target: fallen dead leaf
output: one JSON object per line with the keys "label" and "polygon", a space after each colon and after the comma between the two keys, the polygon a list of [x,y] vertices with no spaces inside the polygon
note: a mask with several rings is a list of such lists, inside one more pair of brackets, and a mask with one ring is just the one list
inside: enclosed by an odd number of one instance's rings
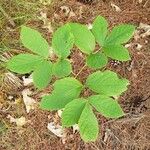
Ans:
{"label": "fallen dead leaf", "polygon": [[32,83],[33,83],[32,75],[31,75],[27,78],[24,76],[22,77],[24,86],[26,86]]}
{"label": "fallen dead leaf", "polygon": [[150,36],[150,30],[146,31],[145,33],[141,34],[141,37],[145,38],[144,37]]}
{"label": "fallen dead leaf", "polygon": [[71,10],[69,14],[69,18],[74,17],[77,15]]}
{"label": "fallen dead leaf", "polygon": [[137,41],[140,37],[140,31],[138,30],[137,29],[134,33],[134,39]]}
{"label": "fallen dead leaf", "polygon": [[20,91],[23,87],[23,83],[21,79],[14,74],[10,72],[6,73],[5,72],[2,82],[2,86],[1,86],[3,90],[9,93],[10,94],[16,93],[16,92]]}
{"label": "fallen dead leaf", "polygon": [[120,12],[121,10],[118,6],[111,2],[111,6],[115,11]]}
{"label": "fallen dead leaf", "polygon": [[63,130],[62,126],[58,125],[57,126],[54,122],[50,122],[50,124],[49,122],[47,126],[48,130],[49,130],[54,134],[59,137],[63,137]]}
{"label": "fallen dead leaf", "polygon": [[79,131],[79,127],[78,124],[74,124],[76,125],[73,125],[73,134],[77,131]]}
{"label": "fallen dead leaf", "polygon": [[126,44],[125,47],[126,48],[128,48],[132,46],[132,43],[128,43],[130,44]]}
{"label": "fallen dead leaf", "polygon": [[66,16],[68,16],[69,12],[70,12],[70,8],[67,6],[61,6],[60,8],[62,13]]}
{"label": "fallen dead leaf", "polygon": [[150,36],[150,25],[142,23],[140,23],[139,28],[140,29],[142,29],[146,32],[144,33],[143,34],[142,32],[141,37],[145,38],[144,37]]}
{"label": "fallen dead leaf", "polygon": [[26,109],[26,112],[29,113],[31,109],[35,109],[35,107],[36,101],[32,98],[28,96],[29,94],[30,96],[31,92],[29,89],[25,89],[22,91],[23,99]]}
{"label": "fallen dead leaf", "polygon": [[15,118],[10,115],[8,115],[7,118],[10,119],[11,124],[12,123],[17,123],[15,124],[19,127],[21,127],[27,123],[26,118],[25,120],[25,116],[24,118],[23,116],[19,118]]}
{"label": "fallen dead leaf", "polygon": [[40,16],[38,17],[42,22],[43,20],[43,24],[42,28],[47,29],[48,29],[49,34],[50,33],[53,33],[53,29],[51,21],[47,18],[47,13],[45,12],[40,12]]}
{"label": "fallen dead leaf", "polygon": [[83,11],[84,13],[83,6],[80,6],[78,11],[78,15],[79,15],[78,19],[81,19],[82,17]]}
{"label": "fallen dead leaf", "polygon": [[136,49],[139,50],[141,50],[142,46],[141,44],[137,43],[136,45]]}
{"label": "fallen dead leaf", "polygon": [[140,23],[139,26],[140,29],[144,29],[146,31],[150,30],[150,25],[142,23]]}

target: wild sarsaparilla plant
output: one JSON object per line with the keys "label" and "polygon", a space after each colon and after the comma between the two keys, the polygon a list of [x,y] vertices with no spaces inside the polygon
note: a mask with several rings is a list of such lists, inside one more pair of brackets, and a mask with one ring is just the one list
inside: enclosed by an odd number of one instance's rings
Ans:
{"label": "wild sarsaparilla plant", "polygon": [[[61,79],[56,80],[53,85],[54,89],[51,94],[43,97],[40,103],[40,108],[51,111],[63,109],[62,118],[62,123],[63,127],[69,127],[75,124],[79,125],[80,134],[82,139],[87,142],[96,140],[99,132],[98,122],[93,111],[94,109],[107,118],[118,118],[124,115],[124,113],[117,100],[116,97],[120,96],[123,92],[127,90],[127,86],[129,85],[129,81],[120,77],[115,73],[109,70],[101,71],[97,71],[89,75],[85,83],[83,84],[72,76],[68,77],[72,71],[72,68],[68,58],[74,45],[86,55],[86,65],[94,69],[100,69],[106,66],[108,62],[108,58],[110,58],[121,61],[127,61],[131,59],[128,51],[123,45],[131,38],[135,29],[134,25],[128,25],[124,24],[114,27],[111,32],[108,29],[108,24],[104,17],[99,16],[94,20],[92,29],[90,30],[84,25],[77,23],[68,23],[57,29],[52,38],[52,45],[53,51],[57,56],[57,61],[53,63],[50,56],[49,51],[50,47],[47,41],[43,38],[39,32],[28,27],[24,26],[21,29],[21,41],[26,48],[30,49],[32,53],[20,54],[11,58],[7,64],[7,68],[14,72],[23,74],[32,72],[34,85],[39,89],[45,88],[50,82],[53,75]],[[93,91],[93,95],[85,98],[81,96],[81,92],[84,88],[88,88]],[[95,51],[96,41],[99,46],[99,50]]]}

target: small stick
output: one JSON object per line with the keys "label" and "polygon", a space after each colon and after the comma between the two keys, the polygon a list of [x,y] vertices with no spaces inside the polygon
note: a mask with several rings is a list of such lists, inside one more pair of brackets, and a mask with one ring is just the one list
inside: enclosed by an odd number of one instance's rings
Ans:
{"label": "small stick", "polygon": [[86,63],[80,70],[75,77],[76,79],[78,76],[83,70],[86,66]]}
{"label": "small stick", "polygon": [[144,7],[146,7],[147,3],[148,5],[149,0],[147,0],[143,6]]}

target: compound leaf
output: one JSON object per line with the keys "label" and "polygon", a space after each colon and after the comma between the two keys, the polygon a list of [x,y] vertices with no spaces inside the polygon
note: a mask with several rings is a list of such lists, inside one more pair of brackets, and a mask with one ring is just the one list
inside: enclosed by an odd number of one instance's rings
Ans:
{"label": "compound leaf", "polygon": [[129,83],[127,79],[122,79],[118,78],[117,74],[111,71],[107,71],[109,70],[102,72],[98,71],[90,75],[89,76],[87,79],[86,84],[89,88],[95,92],[109,96],[118,96],[122,93],[127,90],[127,86]]}
{"label": "compound leaf", "polygon": [[105,54],[104,54],[100,52],[99,52],[95,54],[91,54],[87,57],[86,61],[88,66],[95,69],[101,68],[105,66],[106,66],[106,65],[108,61],[108,60]]}
{"label": "compound leaf", "polygon": [[73,33],[75,41],[75,45],[84,53],[89,54],[94,50],[95,46],[95,39],[93,35],[89,29],[88,31],[88,28],[84,25],[83,25],[76,23],[72,23],[68,24],[70,25],[72,33]]}
{"label": "compound leaf", "polygon": [[85,108],[83,110],[78,123],[81,137],[85,142],[94,141],[97,139],[99,130],[97,118],[95,116],[92,110],[92,106],[91,108],[90,104],[87,103],[85,106]]}
{"label": "compound leaf", "polygon": [[82,98],[78,98],[80,99],[76,99],[72,101],[66,105],[64,110],[62,114],[62,125],[65,127],[69,127],[75,124],[77,124],[81,114],[85,106],[86,102],[86,100]]}
{"label": "compound leaf", "polygon": [[63,77],[67,76],[71,73],[72,69],[70,62],[66,59],[64,60],[65,59],[61,60],[60,60],[53,65],[53,71],[54,75],[60,78]]}
{"label": "compound leaf", "polygon": [[73,78],[69,77],[66,78],[58,80],[54,83],[54,90],[51,95],[43,97],[41,103],[41,108],[48,110],[58,110],[64,108],[66,104],[77,98],[79,97],[77,96],[79,96],[82,89],[82,84],[77,80]]}
{"label": "compound leaf", "polygon": [[59,28],[58,28],[54,34],[53,38],[52,39],[52,46],[54,50],[54,52],[59,56],[57,57],[67,58],[65,57],[69,56],[70,52],[70,50],[73,46],[74,42],[74,38],[72,33],[70,31],[70,26],[67,24],[63,26]]}
{"label": "compound leaf", "polygon": [[107,27],[108,29],[108,24],[106,19],[104,17],[100,16],[99,16],[94,20],[93,25],[92,31],[94,35],[96,40],[99,44],[100,46],[104,46],[103,45],[105,41],[105,39],[107,35],[108,30]]}
{"label": "compound leaf", "polygon": [[37,88],[41,89],[46,87],[50,81],[52,77],[52,63],[48,61],[45,61],[41,64],[34,70],[33,75],[33,81],[35,85]]}
{"label": "compound leaf", "polygon": [[131,59],[128,51],[124,46],[120,45],[109,45],[105,47],[103,47],[103,49],[105,54],[109,57],[113,59],[115,59],[121,61],[127,61]]}
{"label": "compound leaf", "polygon": [[91,105],[92,104],[94,108],[104,116],[107,118],[118,118],[123,116],[124,114],[120,106],[117,101],[118,100],[115,100],[109,97],[102,95],[96,95],[92,96],[88,98]]}
{"label": "compound leaf", "polygon": [[39,56],[30,54],[20,54],[16,56],[14,56],[8,61],[7,66],[8,69],[14,72],[22,74],[28,73],[34,70],[38,65],[42,63],[43,59]]}
{"label": "compound leaf", "polygon": [[21,30],[21,34],[20,37],[22,42],[25,47],[29,49],[35,53],[39,54],[40,55],[47,58],[49,54],[49,45],[45,39],[43,38],[39,32],[35,30],[25,26],[22,26]]}
{"label": "compound leaf", "polygon": [[128,42],[131,37],[132,37],[135,30],[135,26],[131,25],[123,24],[121,25],[119,25],[113,28],[112,32],[108,36],[105,42],[105,46],[106,45],[122,44]]}

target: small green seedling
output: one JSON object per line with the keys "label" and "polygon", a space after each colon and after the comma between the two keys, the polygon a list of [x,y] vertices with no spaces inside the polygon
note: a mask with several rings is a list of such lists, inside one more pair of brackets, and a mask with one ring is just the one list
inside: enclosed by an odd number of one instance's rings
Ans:
{"label": "small green seedling", "polygon": [[[96,69],[100,69],[107,65],[108,59],[109,57],[120,61],[126,61],[131,59],[128,50],[123,46],[132,36],[135,29],[134,25],[124,25],[126,24],[119,25],[113,28],[109,34],[108,28],[108,24],[104,17],[98,16],[94,21],[92,29],[90,30],[84,25],[77,23],[68,23],[62,26],[55,31],[52,40],[52,46],[53,52],[58,58],[54,64],[51,58],[50,47],[46,40],[42,37],[40,33],[28,27],[23,26],[21,29],[21,40],[24,46],[30,50],[31,50],[32,54],[29,53],[25,54],[20,54],[11,58],[7,64],[7,68],[14,72],[22,74],[29,73],[33,72],[33,81],[36,87],[40,89],[44,88],[48,85],[51,80],[53,75],[62,79],[55,81],[54,85],[54,89],[50,95],[43,97],[40,106],[42,109],[51,110],[57,110],[64,109],[62,116],[62,123],[63,127],[69,127],[75,124],[79,125],[80,134],[82,139],[87,142],[90,141],[95,141],[98,135],[99,131],[98,122],[94,114],[93,109],[94,108],[104,116],[108,118],[118,118],[124,115],[122,110],[116,99],[120,95],[126,90],[129,83],[128,80],[119,78],[116,73],[109,71],[103,71],[105,72],[98,71],[90,75],[87,79],[85,85],[83,85],[76,79],[72,77],[68,77],[72,71],[72,67],[67,57],[69,56],[74,45],[82,52],[85,54],[86,60],[86,64],[90,67]],[[80,97],[81,92],[85,87],[88,88],[97,94],[86,98]],[[95,50],[96,41],[99,44],[100,48],[97,52]]]}
{"label": "small green seedling", "polygon": [[[47,110],[55,110],[64,109],[63,113],[62,114],[62,123],[63,127],[69,127],[75,124],[79,125],[80,134],[82,139],[87,142],[90,141],[95,141],[97,138],[99,131],[98,122],[93,112],[93,108],[94,108],[104,116],[108,118],[118,118],[123,116],[124,114],[118,102],[115,98],[116,97],[117,97],[125,91],[127,90],[127,87],[129,83],[128,80],[118,78],[117,74],[111,71],[106,71],[102,72],[98,71],[88,76],[85,85],[83,85],[77,80],[75,78],[69,77],[59,80],[57,80],[54,84],[54,89],[51,94],[43,97],[41,102],[40,105],[41,108]],[[79,96],[81,92],[85,87],[90,89],[97,94],[86,98],[79,97]]]}

